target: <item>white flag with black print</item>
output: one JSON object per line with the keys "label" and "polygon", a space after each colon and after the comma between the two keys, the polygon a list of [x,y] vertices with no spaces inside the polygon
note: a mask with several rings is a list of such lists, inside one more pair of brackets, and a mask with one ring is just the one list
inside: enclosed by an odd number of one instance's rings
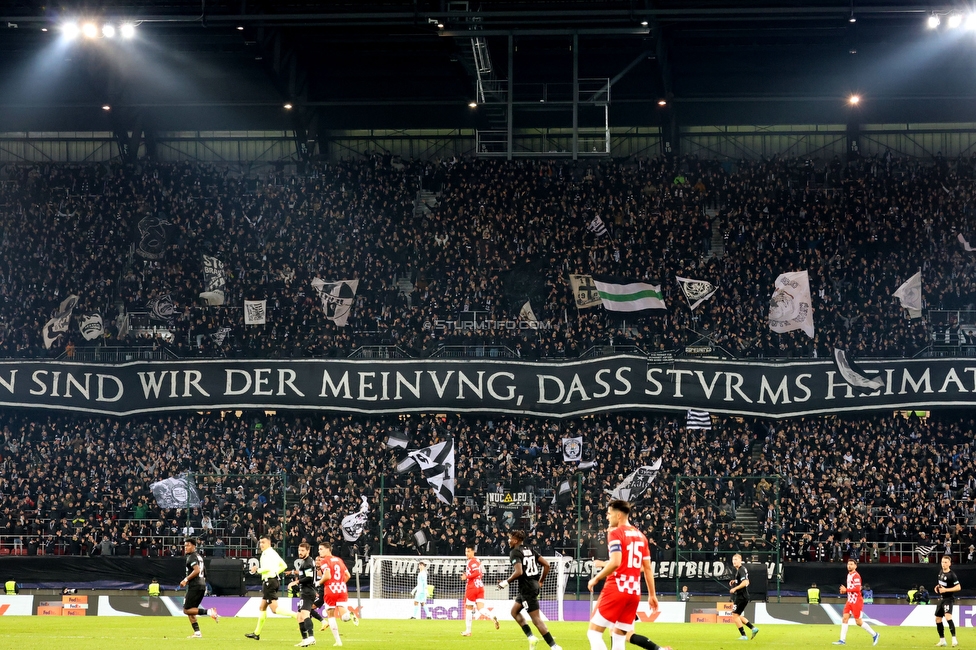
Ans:
{"label": "white flag with black print", "polygon": [[533,327],[537,327],[539,322],[531,306],[530,301],[526,301],[522,307],[519,314],[519,320],[528,323]]}
{"label": "white flag with black print", "polygon": [[453,502],[455,487],[455,451],[453,438],[424,448],[407,452],[407,456],[397,464],[396,470],[398,474],[419,470],[423,475],[439,500],[448,504]]}
{"label": "white flag with black print", "polygon": [[900,286],[893,294],[900,301],[902,308],[907,309],[909,314],[909,318],[913,319],[921,317],[922,313],[922,278],[921,271],[919,271]]}
{"label": "white flag with black print", "polygon": [[884,386],[884,380],[879,377],[871,379],[852,361],[847,358],[846,351],[839,348],[834,348],[834,359],[839,373],[847,383],[855,387],[874,391],[878,390]]}
{"label": "white flag with black print", "polygon": [[79,330],[85,340],[93,340],[102,336],[103,332],[103,322],[101,314],[92,312],[81,314],[78,319]]}
{"label": "white flag with black print", "polygon": [[222,346],[228,335],[231,331],[231,327],[221,327],[215,333],[211,334],[211,338],[217,346]]}
{"label": "white flag with black print", "polygon": [[70,295],[60,303],[59,307],[50,320],[46,322],[42,330],[42,335],[45,348],[49,349],[60,336],[68,331],[71,317],[73,310],[80,298],[76,295]]}
{"label": "white flag with black print", "polygon": [[177,477],[171,477],[151,484],[150,488],[160,508],[167,509],[178,508],[197,507],[201,506],[201,499],[194,483],[185,475]]}
{"label": "white flag with black print", "polygon": [[608,229],[600,216],[596,214],[587,226],[587,230],[592,233],[598,240],[608,234]]}
{"label": "white flag with black print", "polygon": [[689,305],[691,311],[694,311],[697,307],[710,298],[716,293],[717,287],[708,281],[685,278],[680,276],[675,276]]}
{"label": "white flag with black print", "polygon": [[150,317],[154,319],[169,322],[174,321],[176,310],[170,294],[166,294],[149,301],[148,306],[150,313]]}
{"label": "white flag with black print", "polygon": [[118,338],[120,339],[124,338],[128,335],[130,328],[130,313],[124,313],[119,315],[116,322],[118,333]]}
{"label": "white flag with black print", "polygon": [[686,429],[698,429],[711,430],[712,424],[710,413],[706,411],[690,409],[687,411],[686,422]]}
{"label": "white flag with black print", "polygon": [[266,324],[266,300],[244,300],[244,323],[247,325],[259,325]]}
{"label": "white flag with black print", "polygon": [[202,255],[202,261],[204,281],[204,291],[200,294],[200,298],[204,299],[210,306],[219,306],[224,304],[225,300],[225,290],[226,282],[223,262],[215,257],[206,255]]}
{"label": "white flag with black print", "polygon": [[341,528],[343,537],[345,541],[350,542],[357,541],[365,529],[368,520],[369,504],[368,500],[366,496],[362,496],[362,503],[360,509],[356,512],[346,515],[341,522]]}
{"label": "white flag with black print", "polygon": [[563,458],[564,462],[577,462],[582,460],[583,452],[583,438],[581,437],[562,438],[562,442]]}
{"label": "white flag with black print", "polygon": [[774,290],[770,300],[769,319],[769,326],[771,331],[779,333],[785,333],[800,329],[811,339],[815,337],[812,303],[808,271],[781,273],[775,281]]}
{"label": "white flag with black print", "polygon": [[358,287],[358,279],[350,280],[342,280],[334,282],[327,282],[319,278],[314,278],[311,283],[318,293],[322,303],[322,308],[326,318],[332,321],[338,326],[346,326],[353,305]]}
{"label": "white flag with black print", "polygon": [[632,502],[640,499],[647,491],[659,473],[663,460],[663,456],[650,466],[642,466],[624,478],[622,482],[615,487],[612,491],[605,491],[610,495],[612,499],[618,499]]}
{"label": "white flag with black print", "polygon": [[576,306],[578,309],[582,309],[594,307],[602,305],[602,301],[592,276],[579,274],[569,274],[570,283]]}
{"label": "white flag with black print", "polygon": [[410,440],[410,435],[408,431],[402,431],[398,429],[395,429],[390,431],[384,440],[384,444],[388,447],[393,448],[400,448],[405,449],[409,446]]}

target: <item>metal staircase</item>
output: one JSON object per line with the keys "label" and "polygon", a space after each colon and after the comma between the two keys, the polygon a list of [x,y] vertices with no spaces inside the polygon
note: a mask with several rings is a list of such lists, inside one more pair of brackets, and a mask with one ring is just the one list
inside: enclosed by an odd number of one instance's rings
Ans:
{"label": "metal staircase", "polygon": [[[507,128],[507,81],[499,78],[494,71],[486,38],[477,34],[482,27],[480,17],[470,17],[466,19],[468,29],[472,32],[471,36],[455,37],[459,50],[459,59],[470,76],[476,80],[475,90],[476,94],[475,100],[483,109],[491,130],[502,130]],[[449,11],[469,12],[469,2],[449,2]]]}

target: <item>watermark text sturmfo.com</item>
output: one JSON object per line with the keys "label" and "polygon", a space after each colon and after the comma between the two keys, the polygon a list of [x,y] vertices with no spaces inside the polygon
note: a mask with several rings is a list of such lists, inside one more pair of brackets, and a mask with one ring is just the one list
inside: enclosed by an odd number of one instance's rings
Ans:
{"label": "watermark text sturmfo.com", "polygon": [[434,319],[424,322],[423,326],[424,330],[436,330],[440,331],[448,330],[552,330],[552,323],[545,321],[494,320],[463,321]]}

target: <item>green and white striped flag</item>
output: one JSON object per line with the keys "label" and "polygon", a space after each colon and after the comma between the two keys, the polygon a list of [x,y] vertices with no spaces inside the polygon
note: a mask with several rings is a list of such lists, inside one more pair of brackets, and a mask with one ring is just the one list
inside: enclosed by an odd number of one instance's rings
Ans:
{"label": "green and white striped flag", "polygon": [[622,283],[614,283],[605,278],[601,279],[594,276],[594,282],[605,309],[609,311],[624,312],[635,312],[667,309],[663,296],[661,285],[654,285],[640,282]]}

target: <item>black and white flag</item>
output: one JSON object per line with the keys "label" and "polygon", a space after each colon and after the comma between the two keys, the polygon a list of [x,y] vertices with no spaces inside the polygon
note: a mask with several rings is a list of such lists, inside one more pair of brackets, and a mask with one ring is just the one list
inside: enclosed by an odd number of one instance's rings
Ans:
{"label": "black and white flag", "polygon": [[350,542],[357,541],[365,529],[368,520],[369,504],[366,496],[362,496],[362,503],[360,509],[356,512],[346,515],[341,522],[341,528],[343,537],[345,541]]}
{"label": "black and white flag", "polygon": [[215,257],[206,255],[202,255],[202,262],[204,282],[204,291],[200,294],[200,298],[204,299],[210,306],[219,306],[224,304],[225,300],[225,295],[226,281],[223,262]]}
{"label": "black and white flag", "polygon": [[598,240],[608,234],[608,230],[605,224],[599,215],[597,215],[592,218],[587,226],[587,231],[592,232]]}
{"label": "black and white flag", "polygon": [[909,318],[913,319],[921,317],[922,313],[922,277],[921,270],[905,282],[894,292],[893,296],[899,299],[901,305],[904,309],[908,310]]}
{"label": "black and white flag", "polygon": [[844,350],[835,347],[834,352],[834,358],[839,374],[851,385],[855,387],[875,391],[881,389],[884,385],[884,381],[880,376],[873,379],[868,378],[861,369],[848,359]]}
{"label": "black and white flag", "polygon": [[686,429],[698,429],[711,430],[712,424],[710,413],[706,411],[689,409],[687,412],[686,425]]}
{"label": "black and white flag", "polygon": [[116,322],[118,333],[117,335],[119,339],[125,338],[128,334],[130,329],[130,317],[129,313],[119,314]]}
{"label": "black and white flag", "polygon": [[157,216],[147,216],[140,220],[137,225],[139,240],[135,252],[146,259],[157,260],[164,258],[168,241],[168,232],[167,227],[172,224],[165,213],[161,213]]}
{"label": "black and white flag", "polygon": [[619,499],[632,502],[638,500],[646,493],[658,474],[662,465],[663,458],[660,458],[650,466],[642,466],[624,478],[622,482],[611,491],[606,491],[610,495],[612,499]]}
{"label": "black and white flag", "polygon": [[92,312],[93,313],[84,313],[79,316],[78,320],[79,330],[85,340],[93,340],[102,336],[104,330],[102,318],[100,314]]}
{"label": "black and white flag", "polygon": [[45,348],[49,349],[60,336],[68,331],[71,317],[73,310],[79,299],[78,295],[71,295],[61,302],[59,307],[50,320],[46,322],[42,330],[42,335]]}
{"label": "black and white flag", "polygon": [[222,346],[227,336],[231,331],[231,327],[221,327],[215,333],[211,334],[211,338],[218,346]]}
{"label": "black and white flag", "polygon": [[174,304],[170,294],[166,294],[149,301],[147,305],[149,309],[151,318],[171,323],[174,320],[176,312]]}
{"label": "black and white flag", "polygon": [[957,234],[957,239],[963,247],[964,251],[969,252],[976,251],[970,244],[969,242],[962,233]]}
{"label": "black and white flag", "polygon": [[592,276],[579,274],[569,274],[569,279],[571,288],[577,308],[583,309],[602,305],[602,301]]}
{"label": "black and white flag", "polygon": [[530,301],[526,301],[521,308],[519,315],[519,320],[527,323],[534,327],[538,327],[539,321],[534,312],[531,306]]}
{"label": "black and white flag", "polygon": [[407,431],[394,430],[389,432],[384,441],[386,446],[392,448],[400,448],[405,449],[409,446],[410,440],[410,436]]}
{"label": "black and white flag", "polygon": [[811,339],[815,337],[815,332],[809,276],[807,271],[780,273],[775,282],[774,291],[770,299],[769,320],[769,327],[772,332],[785,333],[797,330],[803,331]]}
{"label": "black and white flag", "polygon": [[246,325],[253,325],[266,324],[266,300],[244,300],[244,321]]}
{"label": "black and white flag", "polygon": [[562,438],[562,442],[563,458],[564,462],[577,462],[582,460],[583,452],[583,438],[581,437]]}
{"label": "black and white flag", "polygon": [[338,326],[345,326],[355,300],[355,296],[358,288],[358,279],[350,280],[342,280],[334,282],[327,282],[319,278],[314,278],[311,283],[318,293],[322,303],[322,308],[326,318],[332,321]]}
{"label": "black and white flag", "polygon": [[717,287],[708,281],[685,278],[679,276],[675,276],[689,305],[691,311],[693,311],[701,304],[713,296],[717,292]]}
{"label": "black and white flag", "polygon": [[151,484],[150,488],[159,506],[164,509],[198,507],[202,504],[196,488],[185,475],[179,477],[172,477]]}
{"label": "black and white flag", "polygon": [[419,470],[423,475],[439,500],[448,504],[453,502],[455,487],[455,452],[453,438],[421,449],[409,451],[406,457],[397,464],[396,470],[398,474]]}

